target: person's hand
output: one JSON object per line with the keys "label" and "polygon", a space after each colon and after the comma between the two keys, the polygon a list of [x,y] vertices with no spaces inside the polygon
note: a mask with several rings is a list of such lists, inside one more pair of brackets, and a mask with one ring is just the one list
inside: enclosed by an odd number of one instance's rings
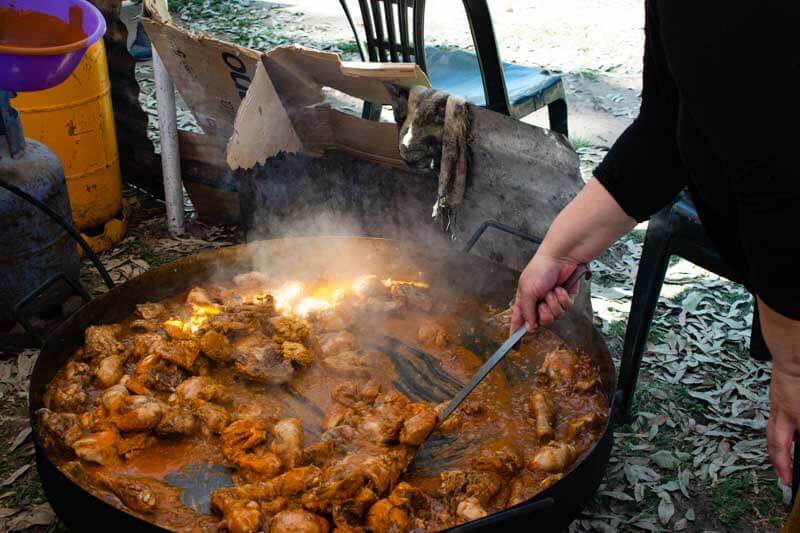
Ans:
{"label": "person's hand", "polygon": [[795,434],[800,428],[800,376],[791,375],[773,366],[772,378],[770,386],[770,414],[767,426],[767,446],[772,464],[776,472],[785,485],[790,485],[792,480],[792,458],[791,454],[792,444]]}
{"label": "person's hand", "polygon": [[576,283],[569,292],[561,286],[577,268],[577,262],[564,258],[554,258],[538,252],[528,264],[522,273],[519,280],[512,311],[511,332],[515,331],[524,323],[530,332],[539,325],[546,326],[551,324],[571,308],[574,296],[578,292],[580,284]]}

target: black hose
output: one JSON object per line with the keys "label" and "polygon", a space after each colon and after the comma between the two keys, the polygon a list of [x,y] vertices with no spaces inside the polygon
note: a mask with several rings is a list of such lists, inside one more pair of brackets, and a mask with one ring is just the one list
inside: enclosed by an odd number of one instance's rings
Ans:
{"label": "black hose", "polygon": [[82,248],[87,257],[91,260],[98,272],[109,289],[115,288],[115,285],[107,271],[98,257],[80,234],[74,228],[71,224],[64,220],[64,218],[49,207],[34,197],[12,184],[0,180],[0,186],[22,198],[48,215],[66,231]]}

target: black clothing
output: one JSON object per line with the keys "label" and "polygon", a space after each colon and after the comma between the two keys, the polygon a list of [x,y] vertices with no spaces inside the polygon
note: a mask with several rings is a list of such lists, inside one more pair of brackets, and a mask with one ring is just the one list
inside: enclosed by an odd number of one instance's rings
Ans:
{"label": "black clothing", "polygon": [[795,258],[800,258],[800,67],[800,3],[796,0],[723,1],[651,0],[646,1],[645,42],[642,101],[639,116],[618,139],[594,174],[630,217],[642,221],[666,205],[687,186],[703,224],[722,255],[750,289],[761,297],[771,308],[788,317],[800,320],[800,287]]}

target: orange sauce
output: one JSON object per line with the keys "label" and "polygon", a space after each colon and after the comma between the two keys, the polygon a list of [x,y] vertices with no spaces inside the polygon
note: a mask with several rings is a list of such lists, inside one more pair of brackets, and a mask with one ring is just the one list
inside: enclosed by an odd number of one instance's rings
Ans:
{"label": "orange sauce", "polygon": [[82,28],[83,22],[83,14],[79,6],[72,6],[69,12],[69,22],[65,22],[57,17],[43,13],[5,7],[0,9],[0,45],[12,46],[23,48],[42,48],[66,45],[83,40],[87,37]]}

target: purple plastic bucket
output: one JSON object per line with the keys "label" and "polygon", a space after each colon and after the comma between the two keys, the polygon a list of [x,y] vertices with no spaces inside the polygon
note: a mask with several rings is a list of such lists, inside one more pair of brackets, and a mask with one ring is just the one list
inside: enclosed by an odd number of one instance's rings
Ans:
{"label": "purple plastic bucket", "polygon": [[12,43],[0,44],[0,90],[13,91],[34,91],[46,89],[62,82],[69,76],[82,59],[87,49],[101,38],[106,30],[105,20],[97,8],[85,0],[0,0],[0,9],[9,8],[18,11],[29,11],[54,16],[68,23],[70,19],[70,9],[76,6],[80,9],[82,16],[82,30],[87,38],[71,43],[62,43],[58,46],[43,48],[17,46]]}

